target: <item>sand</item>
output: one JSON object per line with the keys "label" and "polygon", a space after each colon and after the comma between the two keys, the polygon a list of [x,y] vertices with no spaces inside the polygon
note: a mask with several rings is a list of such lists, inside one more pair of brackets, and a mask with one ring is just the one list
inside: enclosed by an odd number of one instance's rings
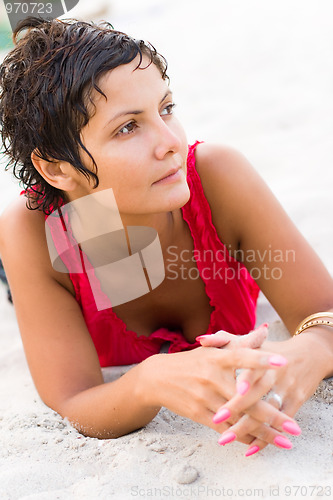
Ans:
{"label": "sand", "polygon": [[[316,250],[328,268],[333,273],[332,183],[333,179],[333,100],[332,29],[333,3],[329,0],[313,1],[211,0],[126,1],[112,0],[108,16],[115,27],[151,41],[168,58],[172,85],[178,105],[177,113],[187,129],[190,142],[198,138],[230,144],[243,152],[263,176],[297,225]],[[333,379],[322,382],[316,393],[298,412],[297,420],[303,431],[301,436],[292,438],[293,450],[283,450],[270,446],[254,457],[244,458],[246,447],[238,442],[222,448],[217,443],[218,435],[212,430],[176,415],[165,409],[145,428],[116,440],[100,440],[83,437],[58,415],[42,403],[35,389],[26,363],[13,307],[7,302],[5,288],[0,286],[0,499],[44,499],[217,498],[257,497],[262,498],[330,498],[328,487],[333,488],[332,436],[333,398]],[[270,338],[281,341],[288,335],[278,316],[262,295],[259,301],[257,322],[270,321]],[[20,189],[10,181],[9,174],[0,173],[0,213]],[[103,369],[105,380],[111,380],[125,372],[129,367]],[[94,13],[91,3],[82,0],[76,10],[92,18]],[[101,0],[96,7],[103,8]]]}
{"label": "sand", "polygon": [[[332,485],[332,453],[333,379],[322,383],[316,394],[298,412],[297,420],[302,429],[302,435],[291,439],[294,445],[293,450],[283,450],[270,446],[257,455],[249,458],[244,457],[245,445],[233,443],[224,448],[218,445],[215,431],[176,415],[164,408],[146,428],[115,440],[101,440],[83,437],[56,413],[42,403],[34,387],[25,359],[13,310],[2,292],[0,306],[1,323],[0,332],[1,361],[0,406],[0,498],[8,500],[21,499],[90,499],[168,498],[213,498],[223,496],[229,498],[244,495],[251,497],[269,498],[279,490],[279,498],[284,498],[283,492],[295,491],[298,485],[308,494],[305,498],[318,498],[310,492],[320,493],[322,487]],[[116,367],[103,369],[105,380],[110,381],[124,373],[129,367]],[[283,339],[287,333],[280,321],[272,321],[270,328],[271,336]],[[260,315],[268,306],[264,303],[258,307]]]}

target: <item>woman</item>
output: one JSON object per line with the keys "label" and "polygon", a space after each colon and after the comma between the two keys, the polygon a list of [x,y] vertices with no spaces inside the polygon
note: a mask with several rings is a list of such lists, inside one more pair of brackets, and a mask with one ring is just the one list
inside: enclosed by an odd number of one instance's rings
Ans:
{"label": "woman", "polygon": [[[333,280],[260,178],[242,155],[228,147],[198,143],[188,147],[185,134],[174,113],[174,102],[167,81],[165,60],[149,45],[108,28],[80,22],[42,21],[31,17],[20,24],[14,36],[29,28],[3,63],[0,74],[0,110],[3,144],[15,173],[25,183],[27,202],[23,197],[3,214],[0,224],[0,249],[10,284],[29,367],[41,398],[86,435],[104,438],[121,436],[147,424],[163,406],[223,433],[220,445],[236,439],[249,444],[248,456],[270,443],[289,449],[292,443],[281,432],[297,435],[301,432],[292,416],[313,393],[321,380],[333,373],[333,341],[331,325],[333,306]],[[166,273],[161,284],[129,301],[98,308],[95,289],[108,301],[103,269],[111,248],[109,239],[88,241],[96,225],[110,218],[115,202],[130,254],[139,253],[129,236],[131,227],[152,227],[157,235]],[[254,327],[256,298],[260,287],[292,333],[308,315],[324,310],[324,324],[313,325],[286,342],[263,345],[264,349],[250,349],[262,344],[266,326],[246,337]],[[104,384],[100,366],[139,363],[115,382]],[[52,265],[52,255],[60,255],[64,270]],[[273,388],[274,405],[260,399]],[[92,201],[93,210],[86,209],[85,200]],[[236,382],[235,369],[244,369]],[[271,257],[280,254],[279,266]],[[74,211],[83,201],[85,209]],[[162,352],[168,342],[168,357]],[[146,261],[144,274],[150,278]],[[240,348],[238,335],[244,335]],[[20,258],[23,244],[25,259]]]}

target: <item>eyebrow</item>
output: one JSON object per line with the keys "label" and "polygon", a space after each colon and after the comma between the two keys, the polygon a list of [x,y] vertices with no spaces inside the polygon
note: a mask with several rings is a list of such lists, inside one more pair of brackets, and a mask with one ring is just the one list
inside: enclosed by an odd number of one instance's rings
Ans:
{"label": "eyebrow", "polygon": [[[131,111],[127,111],[121,112],[112,117],[105,125],[103,128],[105,128],[111,123],[120,117],[130,115],[138,115],[143,113],[143,110],[129,110]],[[160,105],[164,102],[169,95],[172,95],[171,89],[170,91],[169,89],[161,100],[159,104]]]}

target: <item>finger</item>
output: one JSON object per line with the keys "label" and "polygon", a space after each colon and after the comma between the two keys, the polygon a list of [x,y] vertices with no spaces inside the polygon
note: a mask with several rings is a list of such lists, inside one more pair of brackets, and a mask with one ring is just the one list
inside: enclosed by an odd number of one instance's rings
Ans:
{"label": "finger", "polygon": [[291,417],[293,417],[297,412],[304,402],[303,400],[301,401],[292,399],[285,396],[283,399],[283,406],[282,404],[283,412],[285,413]]}
{"label": "finger", "polygon": [[226,368],[230,367],[235,369],[240,368],[279,368],[285,366],[288,362],[286,358],[278,354],[264,351],[259,351],[247,348],[236,348],[238,349],[224,350],[216,350],[215,355],[222,368]]}
{"label": "finger", "polygon": [[234,337],[238,337],[236,336],[223,330],[222,330],[210,335],[205,335],[197,337],[196,340],[200,342],[202,346],[207,347],[214,347],[221,348],[227,345],[232,341]]}
{"label": "finger", "polygon": [[[243,415],[237,416],[231,416],[227,414],[225,419],[224,419],[212,426],[210,426],[220,434],[226,432],[231,426],[236,424]],[[248,444],[252,443],[254,439],[258,439],[254,435],[248,434],[242,434],[237,437],[238,441],[243,443]],[[212,423],[214,424],[216,414],[215,412],[211,412]],[[259,426],[261,422],[256,422],[256,425],[252,427],[255,428]]]}
{"label": "finger", "polygon": [[261,346],[266,339],[268,335],[268,324],[264,323],[254,330],[250,332],[246,335],[238,336],[238,347],[246,347],[254,349],[261,347]]}
{"label": "finger", "polygon": [[[218,424],[219,425],[214,424],[213,419],[214,413],[208,408],[203,406],[197,409],[193,412],[192,419],[196,422],[202,424],[215,430],[218,432],[225,432],[232,424],[227,422],[223,422]],[[236,423],[236,419],[235,421],[232,423]],[[178,413],[181,415],[181,412]]]}
{"label": "finger", "polygon": [[[263,424],[280,432],[286,432],[292,435],[297,436],[301,434],[301,430],[296,421],[288,415],[264,401],[259,401],[249,409],[249,413],[245,414],[249,417],[246,419],[237,417],[239,416],[231,412],[227,407],[227,404],[222,406],[214,416],[212,420],[216,423],[223,421],[227,421],[236,425],[241,421],[246,422],[246,425],[242,431],[242,433],[251,434],[255,435],[256,425]],[[252,422],[252,426],[250,427],[250,422]]]}
{"label": "finger", "polygon": [[[231,427],[237,423],[238,419],[231,417],[230,418],[230,419],[212,427],[215,430],[219,433],[222,434],[228,431]],[[240,433],[237,437],[237,441],[241,442],[245,444],[250,444],[256,439],[257,439],[255,435]],[[260,424],[258,421],[254,427],[253,425],[253,428],[257,428]],[[212,411],[211,415],[214,417],[214,413]],[[213,417],[212,420],[214,423],[214,419]]]}
{"label": "finger", "polygon": [[227,346],[228,349],[238,347],[259,348],[266,339],[268,334],[268,324],[264,323],[254,330],[245,335],[236,335],[226,331],[222,330],[210,335],[203,335],[196,338],[196,340],[200,342],[202,346],[209,347],[214,347],[221,348]]}
{"label": "finger", "polygon": [[263,401],[259,401],[257,404],[252,407],[248,415],[255,419],[255,420],[265,424],[281,432],[286,432],[293,436],[297,436],[301,434],[301,429],[297,423],[293,418],[267,402]]}
{"label": "finger", "polygon": [[[283,430],[292,434],[297,435],[301,432],[296,422],[293,418],[301,406],[304,402],[303,400],[297,399],[296,400],[294,391],[291,395],[285,395],[284,390],[280,387],[279,389],[275,384],[273,389],[276,393],[280,395],[282,399],[282,405],[280,409],[277,400],[271,398],[266,400],[270,405],[279,410],[289,417],[289,421],[286,421],[283,426]],[[287,423],[290,421],[295,422],[295,428],[293,424]]]}
{"label": "finger", "polygon": [[264,376],[266,370],[251,370],[245,369],[247,370],[240,370],[236,378],[236,392],[241,395],[245,395],[251,387],[253,387],[257,380]]}
{"label": "finger", "polygon": [[217,442],[221,445],[225,445],[235,440],[242,435],[250,433],[265,443],[272,444],[280,448],[289,449],[293,448],[292,442],[285,436],[281,434],[275,429],[264,424],[260,424],[254,419],[247,416],[244,416],[234,425],[228,428],[221,436]]}
{"label": "finger", "polygon": [[[223,436],[222,440],[219,439],[219,444],[223,445],[237,439],[237,440],[246,444],[250,443],[255,438],[253,434],[251,435],[249,431],[255,431],[261,424],[257,421],[248,415],[244,415],[239,418],[240,419],[223,432],[221,437]],[[230,441],[227,439],[230,435]]]}
{"label": "finger", "polygon": [[251,456],[264,449],[268,444],[260,439],[256,438],[250,443],[250,445],[245,454],[246,458],[247,457]]}
{"label": "finger", "polygon": [[236,414],[243,413],[251,407],[256,403],[271,390],[276,380],[276,370],[270,369],[265,371],[263,375],[251,386],[251,389],[247,390],[243,395],[237,392],[226,404],[225,407],[228,408],[231,414]]}

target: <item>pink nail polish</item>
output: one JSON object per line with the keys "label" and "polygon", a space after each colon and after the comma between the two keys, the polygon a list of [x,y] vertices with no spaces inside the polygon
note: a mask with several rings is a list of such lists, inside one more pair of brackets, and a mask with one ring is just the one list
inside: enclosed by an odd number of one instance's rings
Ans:
{"label": "pink nail polish", "polygon": [[222,434],[222,435],[218,441],[219,444],[221,445],[225,445],[235,440],[237,436],[236,435],[234,432],[229,431]]}
{"label": "pink nail polish", "polygon": [[242,381],[238,383],[237,384],[237,388],[236,386],[237,393],[241,395],[245,395],[248,391],[250,387],[250,385],[248,381]]}
{"label": "pink nail polish", "polygon": [[213,422],[216,424],[220,423],[226,420],[230,417],[231,414],[228,408],[223,408],[216,413],[213,418]]}
{"label": "pink nail polish", "polygon": [[278,354],[277,354],[270,356],[268,360],[271,365],[274,366],[285,366],[287,363],[288,362],[286,358]]}
{"label": "pink nail polish", "polygon": [[255,329],[258,330],[262,328],[268,328],[269,324],[268,323],[264,323],[262,324],[258,327]]}
{"label": "pink nail polish", "polygon": [[247,452],[245,454],[246,457],[250,456],[258,452],[261,449],[257,446],[250,446],[252,447],[248,448]]}
{"label": "pink nail polish", "polygon": [[283,430],[291,434],[296,436],[301,434],[302,431],[296,422],[286,421],[282,424],[282,426]]}
{"label": "pink nail polish", "polygon": [[291,442],[287,437],[280,435],[279,435],[275,437],[274,442],[277,446],[286,449],[291,449],[293,446]]}
{"label": "pink nail polish", "polygon": [[206,335],[202,335],[197,337],[195,337],[197,338],[194,340],[199,341],[203,338],[207,336]]}

